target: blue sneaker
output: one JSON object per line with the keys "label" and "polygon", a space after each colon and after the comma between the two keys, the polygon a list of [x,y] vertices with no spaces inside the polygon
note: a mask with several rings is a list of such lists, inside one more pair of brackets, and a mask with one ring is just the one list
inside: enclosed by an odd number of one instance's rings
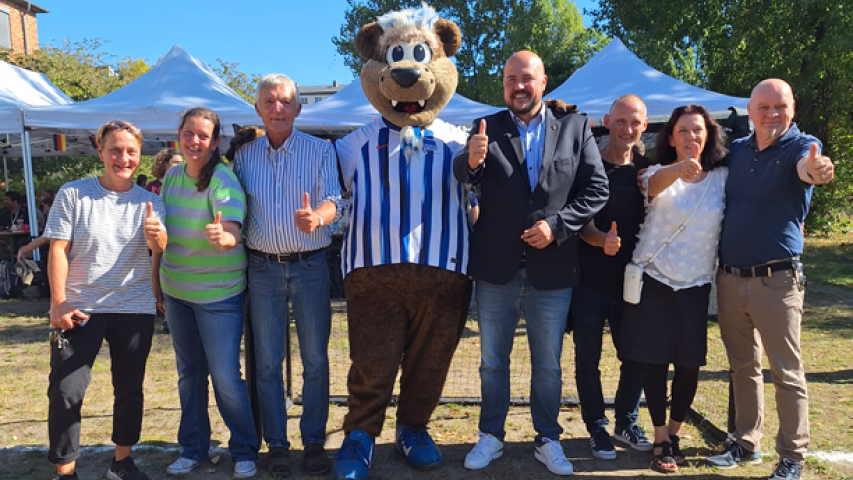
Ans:
{"label": "blue sneaker", "polygon": [[753,452],[748,450],[736,442],[734,438],[730,436],[726,441],[722,452],[711,455],[706,458],[707,463],[712,466],[722,469],[728,469],[746,465],[757,465],[762,463],[761,452],[757,451]]}
{"label": "blue sneaker", "polygon": [[333,475],[336,480],[361,480],[367,478],[372,464],[375,443],[373,438],[368,435],[365,431],[358,429],[351,432],[344,440],[337,454],[333,469]]}
{"label": "blue sneaker", "polygon": [[396,429],[396,445],[399,452],[405,456],[412,467],[418,470],[427,470],[435,468],[441,465],[443,461],[442,456],[438,448],[424,427],[414,428],[407,426],[398,425]]}

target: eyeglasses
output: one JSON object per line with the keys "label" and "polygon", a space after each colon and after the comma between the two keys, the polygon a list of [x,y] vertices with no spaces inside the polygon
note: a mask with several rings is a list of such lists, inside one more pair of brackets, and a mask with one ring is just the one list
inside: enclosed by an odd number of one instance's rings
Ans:
{"label": "eyeglasses", "polygon": [[97,145],[102,145],[107,132],[115,132],[125,130],[142,142],[142,134],[137,126],[121,120],[115,120],[106,123],[100,128],[97,134],[96,141]]}

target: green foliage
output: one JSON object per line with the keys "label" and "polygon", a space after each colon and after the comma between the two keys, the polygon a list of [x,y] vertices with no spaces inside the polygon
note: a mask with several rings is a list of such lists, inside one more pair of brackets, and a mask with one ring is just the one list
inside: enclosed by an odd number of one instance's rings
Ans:
{"label": "green foliage", "polygon": [[144,60],[130,58],[119,59],[100,50],[104,43],[99,39],[85,39],[81,42],[73,43],[66,38],[60,46],[46,45],[29,54],[17,53],[7,50],[0,51],[0,59],[23,68],[43,73],[59,88],[75,101],[84,101],[104,95],[128,83],[148,71],[150,67]]}
{"label": "green foliage", "polygon": [[752,87],[763,79],[773,77],[785,79],[793,87],[796,103],[796,120],[800,129],[818,137],[824,144],[824,153],[834,159],[837,179],[830,185],[816,188],[806,226],[809,231],[826,232],[833,229],[850,230],[851,224],[845,220],[853,193],[853,121],[849,110],[853,97],[853,3],[834,0],[804,0],[800,2],[781,0],[709,0],[697,3],[691,0],[670,0],[663,9],[660,2],[651,0],[598,0],[598,8],[594,10],[595,26],[609,35],[619,37],[639,56],[653,67],[692,84],[730,95],[748,96]]}
{"label": "green foliage", "polygon": [[[458,93],[474,100],[495,105],[503,105],[501,74],[503,65],[512,53],[524,49],[532,50],[542,57],[549,80],[549,90],[558,86],[606,44],[606,39],[598,32],[583,27],[581,15],[573,2],[565,0],[437,0],[430,3],[441,16],[455,22],[461,31],[462,44],[454,59],[459,75]],[[419,6],[421,0],[348,0],[349,6],[339,35],[332,40],[344,62],[358,76],[366,60],[355,49],[355,38],[359,29],[379,16],[390,11]]]}
{"label": "green foliage", "polygon": [[224,80],[229,87],[251,104],[255,104],[255,92],[256,86],[262,77],[257,74],[248,75],[238,70],[239,63],[231,62],[227,62],[217,57],[220,67],[212,67],[213,71]]}

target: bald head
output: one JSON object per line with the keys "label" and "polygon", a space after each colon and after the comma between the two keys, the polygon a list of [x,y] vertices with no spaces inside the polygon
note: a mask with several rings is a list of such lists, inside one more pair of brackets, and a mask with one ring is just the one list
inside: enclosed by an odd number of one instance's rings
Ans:
{"label": "bald head", "polygon": [[504,98],[509,110],[525,122],[529,122],[533,117],[537,115],[542,107],[542,98],[547,82],[542,61],[535,53],[528,51],[519,51],[512,55],[508,60],[505,66],[503,80]]}
{"label": "bald head", "polygon": [[643,117],[646,117],[646,105],[640,97],[634,94],[625,94],[615,99],[611,105],[609,112],[612,115],[615,109],[619,107],[626,107],[640,112]]}
{"label": "bald head", "polygon": [[756,138],[761,149],[773,144],[789,129],[795,113],[795,104],[791,87],[788,83],[780,79],[766,79],[757,84],[752,90],[747,107],[750,119],[754,124]]}

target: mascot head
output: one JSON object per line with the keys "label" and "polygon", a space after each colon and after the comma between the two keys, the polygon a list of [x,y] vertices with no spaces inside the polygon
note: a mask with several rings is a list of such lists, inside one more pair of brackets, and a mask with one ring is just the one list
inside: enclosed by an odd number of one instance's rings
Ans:
{"label": "mascot head", "polygon": [[453,22],[439,18],[434,9],[423,3],[420,8],[392,12],[361,28],[356,38],[356,48],[368,60],[361,72],[361,84],[367,98],[381,115],[396,126],[424,127],[432,123],[451,98],[457,87],[457,70],[448,57],[453,56],[461,45],[461,33]]}

